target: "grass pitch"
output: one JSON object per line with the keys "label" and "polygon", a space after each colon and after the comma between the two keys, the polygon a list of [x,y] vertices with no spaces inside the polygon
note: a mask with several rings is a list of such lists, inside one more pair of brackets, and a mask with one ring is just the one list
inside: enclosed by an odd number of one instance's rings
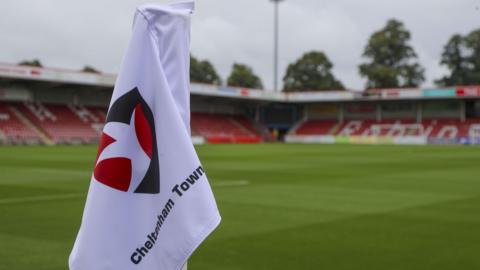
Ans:
{"label": "grass pitch", "polygon": [[[199,249],[189,261],[189,270],[259,269],[383,269],[436,269],[480,269],[480,149],[473,147],[346,146],[298,145],[208,145],[198,147],[198,152],[212,184],[223,219],[219,228]],[[67,269],[67,259],[78,229],[97,147],[2,147],[0,149],[0,270],[40,270]]]}

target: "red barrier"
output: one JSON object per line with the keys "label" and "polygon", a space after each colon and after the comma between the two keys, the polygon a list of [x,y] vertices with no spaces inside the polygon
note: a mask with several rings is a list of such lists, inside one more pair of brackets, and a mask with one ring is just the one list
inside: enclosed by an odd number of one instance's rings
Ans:
{"label": "red barrier", "polygon": [[207,142],[211,144],[227,144],[231,143],[248,144],[254,144],[261,143],[262,141],[260,137],[207,137]]}

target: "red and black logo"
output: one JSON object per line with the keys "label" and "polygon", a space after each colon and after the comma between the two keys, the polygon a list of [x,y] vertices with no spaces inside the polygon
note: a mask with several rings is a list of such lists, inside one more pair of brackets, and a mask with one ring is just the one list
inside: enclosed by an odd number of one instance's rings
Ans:
{"label": "red and black logo", "polygon": [[94,171],[94,178],[101,183],[119,191],[149,194],[158,194],[160,191],[160,182],[159,167],[154,118],[152,111],[140,94],[136,87],[116,100],[111,107],[108,113],[106,122],[99,147],[96,164]]}

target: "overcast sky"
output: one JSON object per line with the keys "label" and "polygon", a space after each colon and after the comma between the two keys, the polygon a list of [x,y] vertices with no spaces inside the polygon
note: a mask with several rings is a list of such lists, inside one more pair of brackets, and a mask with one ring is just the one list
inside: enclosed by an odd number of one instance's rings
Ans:
{"label": "overcast sky", "polygon": [[[403,21],[412,33],[411,43],[418,54],[421,64],[427,69],[425,86],[432,86],[434,80],[446,72],[438,63],[443,46],[454,33],[465,34],[480,27],[480,0],[287,0],[280,5],[280,74],[282,78],[287,65],[309,50],[325,51],[334,65],[334,73],[348,88],[362,89],[366,83],[358,74],[357,66],[362,61],[361,54],[371,33],[383,27],[390,17]],[[137,5],[153,1],[131,0],[84,0],[80,1],[58,0],[0,0],[0,62],[15,63],[25,59],[39,58],[45,66],[52,67],[80,69],[87,63],[104,72],[116,73],[129,40],[133,13]],[[224,81],[229,73],[233,62],[248,63],[261,78],[267,88],[272,88],[273,44],[273,7],[269,0],[197,0],[192,26],[192,52],[197,58],[211,60]],[[161,0],[157,3],[167,3],[172,1]]]}

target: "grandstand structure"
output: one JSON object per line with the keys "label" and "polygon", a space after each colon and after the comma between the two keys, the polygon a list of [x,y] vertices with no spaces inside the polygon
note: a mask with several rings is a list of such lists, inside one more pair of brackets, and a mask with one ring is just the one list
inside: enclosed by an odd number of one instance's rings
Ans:
{"label": "grandstand structure", "polygon": [[[480,144],[480,86],[462,86],[433,89],[376,89],[363,92],[347,91],[332,91],[289,93],[280,93],[250,89],[218,86],[191,83],[191,118],[192,136],[195,142],[220,143],[258,143],[266,141],[285,141],[291,143],[329,143],[402,144]],[[104,123],[115,80],[115,75],[80,72],[76,71],[0,64],[0,144],[89,144],[97,142]]]}

